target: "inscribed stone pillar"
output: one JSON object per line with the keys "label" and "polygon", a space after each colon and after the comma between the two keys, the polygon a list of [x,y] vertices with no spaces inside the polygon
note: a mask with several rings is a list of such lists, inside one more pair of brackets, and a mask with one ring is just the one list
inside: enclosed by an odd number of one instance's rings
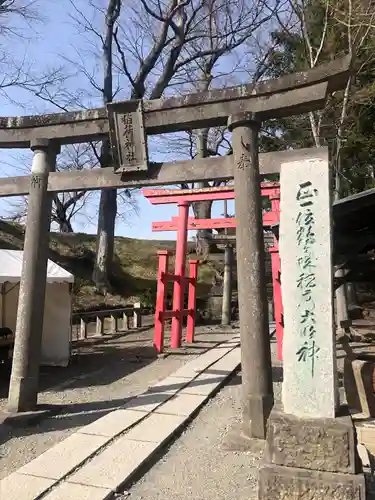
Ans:
{"label": "inscribed stone pillar", "polygon": [[47,140],[41,139],[32,142],[31,147],[34,153],[31,172],[31,179],[29,191],[27,219],[18,306],[13,360],[8,402],[8,410],[18,412],[34,410],[37,403],[39,370],[43,324],[48,255],[49,232],[52,197],[47,190],[49,172],[54,169],[57,150],[56,145]]}
{"label": "inscribed stone pillar", "polygon": [[282,293],[284,309],[284,332],[283,353],[284,369],[283,396],[284,412],[300,417],[326,418],[335,417],[336,395],[336,367],[332,299],[332,265],[330,173],[327,159],[307,159],[303,161],[289,163],[281,165],[281,193],[279,246],[281,262]]}
{"label": "inscribed stone pillar", "polygon": [[281,283],[284,312],[283,366],[284,378],[282,390],[282,407],[274,406],[268,421],[265,459],[259,473],[258,500],[365,500],[365,483],[356,448],[355,430],[347,407],[338,407],[336,384],[336,367],[332,299],[333,270],[332,265],[330,180],[328,159],[322,151],[319,157],[283,164],[281,168],[281,193],[279,246],[281,262]]}

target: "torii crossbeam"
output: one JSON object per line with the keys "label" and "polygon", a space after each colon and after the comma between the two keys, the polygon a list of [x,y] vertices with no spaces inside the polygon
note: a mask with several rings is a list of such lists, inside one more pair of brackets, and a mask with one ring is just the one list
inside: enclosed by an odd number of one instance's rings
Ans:
{"label": "torii crossbeam", "polygon": [[[194,129],[227,125],[228,116],[242,112],[262,113],[263,119],[293,115],[294,112],[302,113],[321,108],[325,101],[326,94],[342,89],[346,84],[351,62],[349,55],[329,63],[318,66],[313,69],[258,83],[202,92],[183,96],[142,101],[145,134],[150,135]],[[88,142],[106,138],[115,126],[117,111],[121,114],[128,113],[129,107],[133,110],[137,108],[139,100],[110,103],[107,108],[101,108],[35,116],[0,117],[0,148],[29,148],[32,141],[41,138],[58,141],[59,145]]]}

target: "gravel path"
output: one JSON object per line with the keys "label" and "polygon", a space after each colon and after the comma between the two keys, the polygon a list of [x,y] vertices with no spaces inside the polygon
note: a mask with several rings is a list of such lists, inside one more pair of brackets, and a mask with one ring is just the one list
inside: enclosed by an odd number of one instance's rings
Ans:
{"label": "gravel path", "polygon": [[[261,454],[246,452],[238,452],[226,451],[222,448],[227,434],[235,424],[241,422],[241,408],[240,389],[241,379],[240,374],[232,379],[200,412],[183,433],[171,446],[164,456],[134,485],[129,490],[130,496],[119,496],[131,500],[163,500],[167,499],[180,500],[226,500],[230,499],[243,500],[255,500],[257,496],[258,469],[261,461]],[[281,383],[277,381],[274,385],[276,398],[280,395]]]}
{"label": "gravel path", "polygon": [[[122,406],[130,399],[144,392],[152,385],[175,371],[183,364],[190,361],[217,343],[233,336],[235,330],[224,332],[219,328],[199,328],[197,332],[197,341],[195,345],[182,348],[179,352],[162,357],[157,357],[152,346],[152,330],[140,333],[128,334],[94,346],[82,348],[73,359],[71,366],[65,369],[45,370],[41,381],[44,388],[39,397],[39,404],[55,404],[63,406],[59,414],[41,421],[38,425],[26,428],[13,428],[5,424],[0,425],[0,479],[16,470],[74,432],[80,427],[88,424],[109,412]],[[3,398],[0,402],[0,407],[5,405],[7,399]]]}

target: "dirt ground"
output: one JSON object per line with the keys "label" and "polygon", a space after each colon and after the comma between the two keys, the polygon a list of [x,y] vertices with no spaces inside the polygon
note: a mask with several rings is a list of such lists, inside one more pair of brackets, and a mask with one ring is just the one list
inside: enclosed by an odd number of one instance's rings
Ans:
{"label": "dirt ground", "polygon": [[[80,427],[88,424],[112,410],[120,407],[137,395],[143,393],[152,385],[175,371],[182,365],[221,341],[233,336],[235,330],[230,329],[224,330],[219,327],[198,328],[194,346],[185,346],[175,353],[158,356],[152,345],[153,330],[147,325],[143,330],[129,333],[119,334],[97,344],[89,344],[77,347],[73,353],[71,364],[66,368],[43,368],[41,374],[41,392],[38,399],[40,404],[56,405],[59,410],[55,415],[46,418],[36,425],[23,428],[11,427],[5,424],[0,425],[0,479],[6,476],[45,451],[74,432]],[[9,372],[3,368],[0,372],[0,410],[5,408],[8,388]]]}

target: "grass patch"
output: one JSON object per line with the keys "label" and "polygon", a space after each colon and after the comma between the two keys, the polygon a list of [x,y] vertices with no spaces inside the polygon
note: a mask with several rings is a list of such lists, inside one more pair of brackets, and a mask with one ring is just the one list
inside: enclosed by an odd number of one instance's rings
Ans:
{"label": "grass patch", "polygon": [[[104,297],[96,291],[92,278],[93,265],[95,257],[96,241],[96,236],[82,233],[67,234],[57,233],[50,233],[50,258],[70,272],[76,277],[73,292],[73,307],[74,311],[122,306],[138,301],[151,306],[155,304],[157,268],[157,250],[164,250],[175,251],[175,241],[142,240],[120,237],[115,238],[115,252],[113,264],[110,275],[110,281],[112,293]],[[0,221],[0,248],[4,249],[23,250],[24,229],[21,225]],[[211,285],[213,272],[209,266],[202,265],[199,271],[198,296],[206,296]],[[174,264],[174,257],[170,258],[170,268],[172,271]],[[190,245],[190,251],[193,251],[194,245]]]}

